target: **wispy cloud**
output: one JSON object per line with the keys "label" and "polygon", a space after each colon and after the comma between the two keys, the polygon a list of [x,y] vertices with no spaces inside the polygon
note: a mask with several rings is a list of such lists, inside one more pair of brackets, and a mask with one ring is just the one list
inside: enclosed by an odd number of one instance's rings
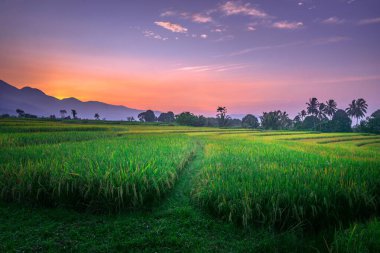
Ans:
{"label": "wispy cloud", "polygon": [[161,35],[157,34],[152,31],[148,30],[144,30],[146,31],[143,31],[143,34],[145,37],[159,40],[163,40],[164,41],[169,39],[166,37],[162,37]]}
{"label": "wispy cloud", "polygon": [[337,25],[346,23],[345,22],[345,20],[343,19],[341,19],[337,17],[330,17],[321,21],[322,24],[333,25]]}
{"label": "wispy cloud", "polygon": [[237,51],[230,54],[227,56],[236,56],[243,55],[254,52],[258,51],[262,51],[266,50],[282,48],[290,47],[304,44],[306,42],[302,41],[299,41],[295,42],[282,44],[265,46],[249,48]]}
{"label": "wispy cloud", "polygon": [[199,36],[203,39],[205,39],[209,36],[206,34],[202,34]]}
{"label": "wispy cloud", "polygon": [[197,13],[199,14],[194,14],[192,17],[192,21],[196,23],[208,23],[213,21],[211,16],[206,15],[202,14]]}
{"label": "wispy cloud", "polygon": [[375,24],[380,23],[380,17],[375,18],[363,19],[358,22],[359,25],[364,25]]}
{"label": "wispy cloud", "polygon": [[247,27],[247,31],[253,32],[251,31],[256,31],[256,29],[255,25],[251,24],[250,23]]}
{"label": "wispy cloud", "polygon": [[182,67],[175,70],[179,71],[194,72],[194,73],[201,72],[205,72],[209,71],[216,72],[221,72],[234,70],[246,68],[247,66],[248,65],[238,64],[228,64],[224,65],[208,65],[192,66]]}
{"label": "wispy cloud", "polygon": [[328,37],[326,38],[315,39],[310,42],[310,45],[323,45],[337,43],[346,41],[351,40],[351,38],[342,36],[336,36],[332,37]]}
{"label": "wispy cloud", "polygon": [[185,33],[189,30],[181,25],[175,24],[170,22],[156,21],[155,24],[173,32],[178,33]]}
{"label": "wispy cloud", "polygon": [[232,35],[226,35],[224,36],[223,36],[215,40],[215,42],[219,42],[230,41],[234,39],[235,37]]}
{"label": "wispy cloud", "polygon": [[380,76],[378,75],[371,75],[367,76],[358,76],[342,77],[333,79],[319,80],[315,80],[311,82],[315,83],[340,83],[353,82],[372,81],[380,80]]}
{"label": "wispy cloud", "polygon": [[271,25],[275,28],[280,29],[284,29],[293,30],[298,29],[304,26],[302,22],[294,22],[282,21],[278,21],[280,22],[276,22]]}
{"label": "wispy cloud", "polygon": [[221,11],[225,13],[227,15],[238,15],[238,14],[256,17],[263,18],[268,16],[265,12],[253,7],[248,3],[244,4],[242,2],[238,1],[229,1],[220,6]]}
{"label": "wispy cloud", "polygon": [[268,50],[285,48],[297,46],[314,46],[332,44],[350,40],[351,39],[347,37],[335,36],[336,37],[321,38],[305,41],[299,41],[288,43],[273,45],[264,46],[256,47],[249,48],[233,52],[227,55],[222,55],[225,56],[238,56],[248,54],[254,52],[263,51]]}
{"label": "wispy cloud", "polygon": [[169,11],[166,11],[160,14],[161,17],[168,17],[175,16],[177,13],[176,12],[172,10],[167,10]]}

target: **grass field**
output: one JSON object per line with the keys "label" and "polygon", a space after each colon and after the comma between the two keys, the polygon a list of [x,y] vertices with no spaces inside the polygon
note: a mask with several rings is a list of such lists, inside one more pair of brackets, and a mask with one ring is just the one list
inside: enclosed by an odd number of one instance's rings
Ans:
{"label": "grass field", "polygon": [[380,252],[380,224],[378,220],[380,205],[380,137],[376,135],[349,133],[330,133],[274,131],[268,132],[240,129],[197,128],[190,127],[116,124],[103,124],[99,122],[75,123],[50,121],[3,119],[0,124],[0,252],[38,252],[42,251],[107,252],[133,251],[158,252],[219,252]]}

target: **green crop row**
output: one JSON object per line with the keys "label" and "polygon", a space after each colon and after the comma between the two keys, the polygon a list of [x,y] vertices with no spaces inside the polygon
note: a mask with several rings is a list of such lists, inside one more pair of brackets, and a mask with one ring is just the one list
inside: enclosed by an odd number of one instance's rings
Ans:
{"label": "green crop row", "polygon": [[0,154],[0,198],[7,201],[42,203],[46,205],[67,205],[89,210],[118,210],[140,206],[151,203],[161,198],[174,185],[179,173],[191,156],[195,145],[188,136],[183,135],[169,136],[148,136],[132,135],[108,140],[102,139],[84,142],[18,147],[3,148]]}
{"label": "green crop row", "polygon": [[296,142],[280,142],[273,140],[255,138],[254,141],[236,136],[220,140],[215,140],[206,145],[205,152],[205,157],[192,194],[195,203],[209,210],[216,215],[230,221],[238,222],[246,226],[253,224],[266,224],[280,229],[300,225],[311,227],[316,229],[347,220],[351,220],[372,215],[376,213],[379,207],[380,175],[380,158],[378,152],[357,149],[349,151],[345,148]]}

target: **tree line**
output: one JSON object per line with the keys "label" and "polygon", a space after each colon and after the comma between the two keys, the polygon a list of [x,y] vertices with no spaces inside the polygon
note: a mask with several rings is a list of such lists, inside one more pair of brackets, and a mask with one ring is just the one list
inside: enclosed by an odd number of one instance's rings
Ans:
{"label": "tree line", "polygon": [[[263,112],[261,116],[257,117],[252,114],[245,115],[242,119],[232,119],[227,113],[227,108],[219,105],[216,110],[216,117],[206,117],[202,115],[196,115],[190,112],[183,112],[177,115],[172,112],[162,113],[157,118],[152,110],[148,110],[138,115],[139,121],[146,122],[152,122],[175,123],[182,125],[194,126],[231,127],[238,127],[271,130],[311,130],[325,132],[343,132],[358,131],[376,133],[380,133],[380,110],[378,110],[364,120],[362,120],[367,113],[368,105],[365,99],[361,98],[354,100],[344,109],[339,109],[335,100],[330,99],[325,102],[320,102],[315,97],[306,102],[306,108],[301,110],[292,120],[286,111],[276,110],[275,111]],[[356,125],[352,129],[352,120],[356,118]]]}
{"label": "tree line", "polygon": [[[143,122],[156,122],[191,126],[220,127],[238,127],[271,130],[312,130],[324,132],[349,132],[353,130],[358,131],[374,133],[380,133],[380,110],[375,111],[371,116],[364,119],[367,112],[368,105],[364,98],[355,99],[344,109],[339,109],[335,100],[330,99],[325,102],[319,102],[317,98],[313,97],[306,102],[306,108],[301,110],[292,120],[286,111],[276,110],[275,111],[263,112],[261,116],[257,117],[252,114],[245,115],[242,120],[231,118],[227,113],[227,108],[219,105],[216,109],[216,117],[206,117],[202,115],[196,115],[190,112],[183,112],[176,115],[171,111],[162,113],[157,117],[151,109],[138,114],[138,121]],[[59,111],[62,119],[78,119],[76,109],[71,109],[71,115],[65,116],[68,114],[67,110],[63,109]],[[29,114],[20,109],[15,110],[20,118],[37,118],[36,115]],[[100,113],[94,113],[94,119],[100,120]],[[136,121],[134,117],[127,117],[127,121]],[[352,120],[357,119],[354,128],[352,128]],[[51,115],[50,119],[56,119],[55,115]],[[1,115],[5,117],[10,115]]]}

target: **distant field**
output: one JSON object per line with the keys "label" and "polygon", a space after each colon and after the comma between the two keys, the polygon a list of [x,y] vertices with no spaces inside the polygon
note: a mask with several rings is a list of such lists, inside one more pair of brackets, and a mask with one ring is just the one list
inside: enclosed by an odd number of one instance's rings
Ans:
{"label": "distant field", "polygon": [[[329,250],[347,252],[347,237],[355,234],[356,226],[360,226],[362,232],[371,235],[380,229],[378,220],[380,204],[380,137],[376,135],[349,133],[330,133],[275,131],[264,131],[240,129],[197,128],[191,127],[88,123],[73,123],[9,119],[0,121],[0,215],[10,220],[0,218],[0,251],[24,250],[25,243],[31,247],[43,239],[17,242],[9,236],[15,228],[11,225],[10,212],[15,208],[38,208],[37,213],[29,216],[36,219],[45,211],[55,216],[56,210],[76,210],[68,216],[75,220],[85,214],[92,219],[111,219],[103,217],[125,217],[125,222],[116,226],[128,227],[138,221],[149,220],[154,228],[170,227],[175,231],[157,233],[157,237],[171,245],[168,250],[180,250],[183,245],[187,250],[216,251],[215,245],[202,241],[211,236],[215,242],[224,241],[222,235],[233,239],[224,246],[219,246],[221,251],[251,251],[259,233],[262,241],[255,246],[257,251],[281,251],[281,247],[306,251],[317,248],[323,251]],[[166,250],[163,245],[151,244],[155,237],[143,238],[144,229],[136,228],[140,232],[126,236],[125,243],[132,248],[137,247],[139,240],[153,250]],[[348,241],[364,253],[368,246],[380,248],[378,238],[358,245],[361,236],[357,234],[357,241]],[[93,251],[84,247],[84,239],[79,235],[67,234],[77,243],[67,245],[85,251]],[[168,216],[163,224],[154,217],[175,210],[177,216]],[[57,243],[52,239],[43,243],[44,250],[53,250]],[[192,223],[195,227],[201,219],[212,226],[198,228],[198,232],[191,229]],[[182,229],[182,222],[188,239],[175,236],[175,232]],[[20,221],[16,224],[26,230],[35,228]],[[111,251],[117,251],[116,244],[110,244]],[[92,229],[104,229],[104,225],[100,224]],[[320,240],[325,233],[327,242]],[[300,241],[293,237],[306,237]],[[205,248],[199,248],[201,240]]]}

